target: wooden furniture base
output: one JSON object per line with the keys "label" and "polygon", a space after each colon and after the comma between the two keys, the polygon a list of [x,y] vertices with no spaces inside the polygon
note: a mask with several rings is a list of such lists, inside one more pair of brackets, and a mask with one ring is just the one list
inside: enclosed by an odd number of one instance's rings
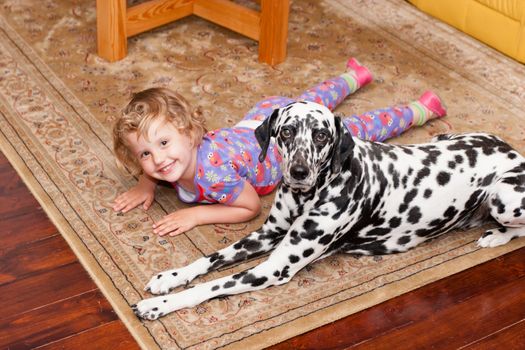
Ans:
{"label": "wooden furniture base", "polygon": [[127,38],[190,15],[195,15],[227,28],[259,42],[259,61],[274,65],[284,61],[286,54],[286,47],[288,30],[289,0],[261,0],[261,11],[256,11],[245,7],[228,0],[151,0],[128,8],[125,0],[97,0],[97,33],[98,55],[112,62],[125,58],[127,54]]}

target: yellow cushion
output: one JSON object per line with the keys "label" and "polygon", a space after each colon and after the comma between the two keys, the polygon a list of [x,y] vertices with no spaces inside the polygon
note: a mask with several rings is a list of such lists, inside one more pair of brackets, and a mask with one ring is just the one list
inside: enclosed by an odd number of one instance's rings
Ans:
{"label": "yellow cushion", "polygon": [[525,64],[525,0],[407,0],[421,10],[453,26],[521,62]]}

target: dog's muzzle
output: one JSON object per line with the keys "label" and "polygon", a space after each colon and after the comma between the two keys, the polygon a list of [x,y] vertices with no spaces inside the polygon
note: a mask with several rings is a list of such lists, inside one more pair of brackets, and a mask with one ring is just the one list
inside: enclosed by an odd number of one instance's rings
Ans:
{"label": "dog's muzzle", "polygon": [[306,163],[301,162],[297,162],[290,166],[287,172],[283,172],[283,181],[290,187],[302,191],[307,191],[311,189],[311,187],[315,185],[315,175],[311,168],[306,165]]}
{"label": "dog's muzzle", "polygon": [[309,176],[310,172],[307,166],[300,164],[299,164],[292,166],[290,169],[290,174],[293,179],[301,181],[304,180]]}

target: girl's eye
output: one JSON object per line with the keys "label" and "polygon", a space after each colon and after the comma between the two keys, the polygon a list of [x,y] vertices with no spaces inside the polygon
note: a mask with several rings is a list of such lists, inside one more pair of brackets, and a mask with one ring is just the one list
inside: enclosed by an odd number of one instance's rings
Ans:
{"label": "girl's eye", "polygon": [[161,140],[161,145],[164,146],[168,144],[168,141],[167,140],[163,140],[162,142]]}
{"label": "girl's eye", "polygon": [[150,152],[146,152],[148,151],[141,153],[140,158],[143,159],[147,157],[148,155],[149,157]]}

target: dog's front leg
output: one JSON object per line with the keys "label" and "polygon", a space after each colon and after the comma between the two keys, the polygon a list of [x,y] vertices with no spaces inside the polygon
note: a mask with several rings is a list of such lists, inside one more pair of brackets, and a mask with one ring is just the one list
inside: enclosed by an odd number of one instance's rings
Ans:
{"label": "dog's front leg", "polygon": [[188,307],[192,307],[210,299],[226,295],[231,295],[265,288],[274,285],[286,283],[301,269],[325,253],[338,230],[337,224],[330,220],[321,225],[317,224],[319,216],[304,219],[300,217],[292,226],[277,248],[272,253],[266,261],[246,271],[197,285],[193,288],[174,294],[146,299],[133,306],[134,311],[139,317],[152,320],[174,311]]}
{"label": "dog's front leg", "polygon": [[[160,273],[152,277],[145,289],[153,294],[165,294],[174,288],[188,283],[198,276],[219,268],[260,255],[274,248],[286,233],[292,221],[292,211],[288,209],[288,206],[277,206],[274,204],[270,211],[268,218],[261,228],[229,246],[210,255],[202,257],[187,266],[177,269],[168,270]],[[278,191],[277,198],[283,198],[281,191]]]}

